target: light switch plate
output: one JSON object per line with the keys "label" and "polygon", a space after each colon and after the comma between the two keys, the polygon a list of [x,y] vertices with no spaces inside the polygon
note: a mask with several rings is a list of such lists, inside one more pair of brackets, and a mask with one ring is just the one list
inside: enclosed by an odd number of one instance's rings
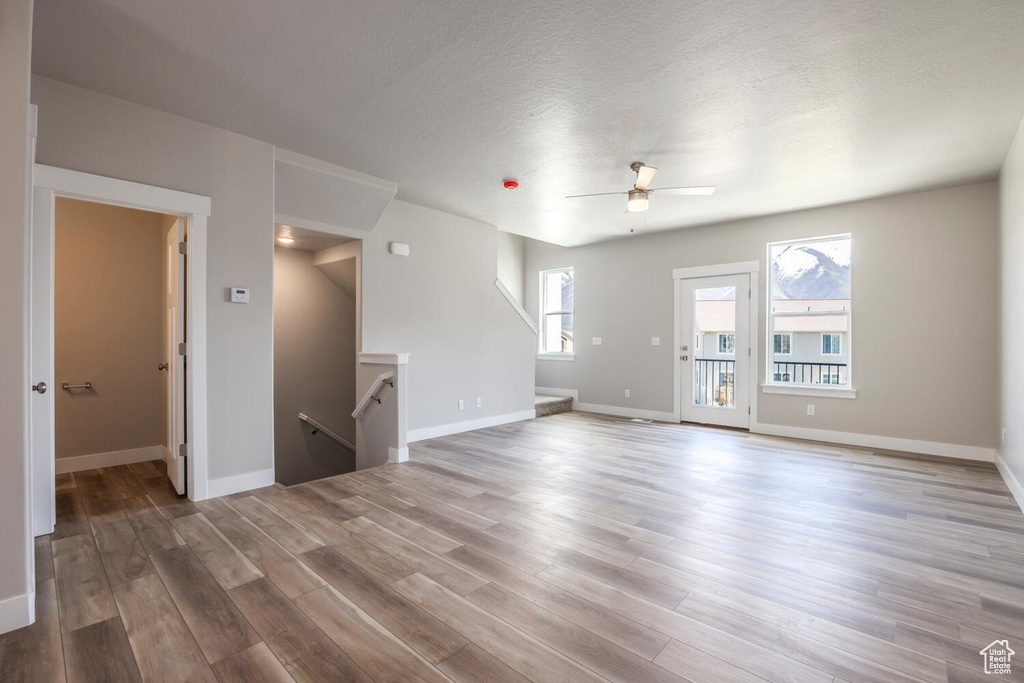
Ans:
{"label": "light switch plate", "polygon": [[243,288],[231,287],[231,303],[249,303],[250,300],[249,295],[249,288]]}
{"label": "light switch plate", "polygon": [[660,337],[651,337],[651,345],[654,346],[660,346]]}
{"label": "light switch plate", "polygon": [[603,338],[601,337],[593,337],[592,340],[592,344],[596,346],[598,345],[602,345],[603,343]]}

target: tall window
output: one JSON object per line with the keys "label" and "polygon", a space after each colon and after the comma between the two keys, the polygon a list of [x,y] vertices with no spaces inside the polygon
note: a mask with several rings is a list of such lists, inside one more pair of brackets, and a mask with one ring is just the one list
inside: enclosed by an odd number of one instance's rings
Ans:
{"label": "tall window", "polygon": [[848,388],[851,382],[850,335],[852,315],[851,296],[851,235],[839,235],[822,238],[768,244],[770,303],[767,346],[768,350],[767,384],[794,386],[835,385]]}
{"label": "tall window", "polygon": [[540,354],[552,355],[571,356],[574,352],[573,323],[574,297],[574,285],[573,268],[563,268],[540,272],[541,314]]}

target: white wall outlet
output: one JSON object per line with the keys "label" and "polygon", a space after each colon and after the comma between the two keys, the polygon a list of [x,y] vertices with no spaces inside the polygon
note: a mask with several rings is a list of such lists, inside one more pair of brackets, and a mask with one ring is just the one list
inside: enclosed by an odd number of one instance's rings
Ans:
{"label": "white wall outlet", "polygon": [[630,398],[630,391],[629,389],[625,389],[625,398]]}
{"label": "white wall outlet", "polygon": [[811,404],[807,404],[807,415],[810,416],[814,416],[815,414],[815,405]]}
{"label": "white wall outlet", "polygon": [[476,407],[479,408],[482,406],[482,398],[478,397],[476,399]]}
{"label": "white wall outlet", "polygon": [[594,346],[598,346],[603,344],[603,338],[601,337],[593,337],[592,339],[592,343]]}
{"label": "white wall outlet", "polygon": [[651,337],[651,345],[654,346],[660,346],[660,337]]}
{"label": "white wall outlet", "polygon": [[231,287],[230,291],[231,301],[233,303],[249,303],[250,299],[249,296],[249,289],[245,288]]}
{"label": "white wall outlet", "polygon": [[464,408],[464,400],[460,399],[458,401],[458,408],[459,410],[463,410]]}

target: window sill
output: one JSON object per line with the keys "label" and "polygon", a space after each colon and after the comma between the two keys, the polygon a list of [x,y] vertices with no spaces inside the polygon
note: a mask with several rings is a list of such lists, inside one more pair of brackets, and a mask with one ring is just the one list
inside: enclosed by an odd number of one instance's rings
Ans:
{"label": "window sill", "polygon": [[775,384],[761,384],[762,393],[833,398],[852,399],[856,399],[856,390],[851,388],[832,387],[822,386],[790,386]]}
{"label": "window sill", "polygon": [[540,353],[535,357],[539,360],[568,361],[575,361],[575,354],[559,353],[555,354],[547,353]]}

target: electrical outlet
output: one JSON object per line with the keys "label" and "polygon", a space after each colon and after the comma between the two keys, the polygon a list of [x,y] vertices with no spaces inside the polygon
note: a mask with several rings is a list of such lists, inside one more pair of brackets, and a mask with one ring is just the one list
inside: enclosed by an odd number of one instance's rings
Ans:
{"label": "electrical outlet", "polygon": [[815,405],[811,404],[807,404],[807,415],[810,416],[814,416],[815,414]]}
{"label": "electrical outlet", "polygon": [[592,345],[596,346],[604,344],[603,343],[603,338],[601,337],[593,337],[592,340]]}
{"label": "electrical outlet", "polygon": [[630,391],[629,389],[625,389],[625,398],[630,398]]}
{"label": "electrical outlet", "polygon": [[459,410],[463,410],[464,408],[464,400],[460,399],[458,401],[458,408]]}
{"label": "electrical outlet", "polygon": [[476,399],[476,407],[479,408],[482,406],[482,398],[478,397]]}

